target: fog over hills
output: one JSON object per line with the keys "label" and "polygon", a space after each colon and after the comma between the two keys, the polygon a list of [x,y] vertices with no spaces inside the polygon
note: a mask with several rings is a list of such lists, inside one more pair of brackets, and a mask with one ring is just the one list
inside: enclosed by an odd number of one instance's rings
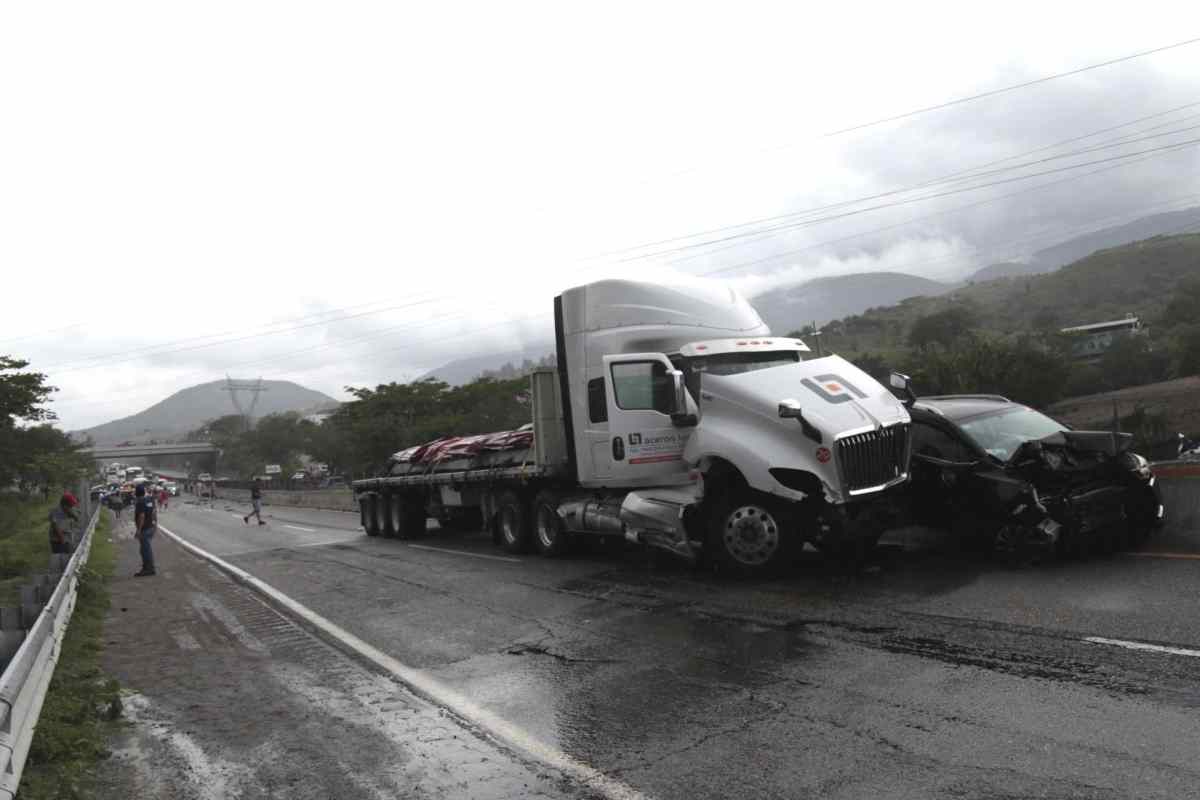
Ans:
{"label": "fog over hills", "polygon": [[888,272],[876,272],[821,278],[771,290],[749,299],[774,334],[781,335],[815,321],[818,326],[832,320],[859,313],[869,308],[894,304],[908,297],[939,294],[951,289],[952,285],[902,273]]}
{"label": "fog over hills", "polygon": [[1118,246],[1160,235],[1177,233],[1186,228],[1200,224],[1200,206],[1148,216],[1120,225],[1108,227],[1072,238],[1035,252],[1023,261],[994,264],[975,272],[969,280],[977,282],[998,278],[1051,272],[1099,250]]}
{"label": "fog over hills", "polygon": [[[90,437],[99,445],[110,445],[128,441],[140,443],[150,440],[175,440],[215,418],[237,412],[224,381],[215,381],[183,389],[137,414],[72,433],[80,437]],[[338,402],[329,396],[289,381],[263,380],[265,391],[260,394],[254,412],[255,418],[286,411],[311,412],[337,407]],[[249,396],[243,392],[241,396],[244,407],[249,405]]]}

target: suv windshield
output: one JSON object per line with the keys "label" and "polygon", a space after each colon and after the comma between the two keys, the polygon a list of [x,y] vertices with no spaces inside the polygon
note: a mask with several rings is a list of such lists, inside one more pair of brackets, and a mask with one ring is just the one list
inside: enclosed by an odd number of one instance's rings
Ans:
{"label": "suv windshield", "polygon": [[961,428],[970,438],[988,453],[1002,461],[1008,461],[1021,445],[1067,429],[1064,425],[1034,410],[1021,406],[960,423]]}
{"label": "suv windshield", "polygon": [[687,365],[693,372],[720,375],[731,375],[790,364],[797,363],[801,360],[799,351],[768,351],[736,352],[692,357],[687,360]]}

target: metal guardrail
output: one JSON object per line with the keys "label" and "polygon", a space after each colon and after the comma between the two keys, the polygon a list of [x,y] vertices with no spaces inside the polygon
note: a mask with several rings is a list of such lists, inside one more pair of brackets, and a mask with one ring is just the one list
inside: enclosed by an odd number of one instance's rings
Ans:
{"label": "metal guardrail", "polygon": [[[61,645],[75,606],[79,575],[87,560],[100,510],[98,506],[93,512],[84,533],[65,567],[51,595],[13,657],[0,675],[0,800],[12,800],[15,796],[47,691],[61,651]],[[23,611],[28,611],[29,604],[23,602]]]}

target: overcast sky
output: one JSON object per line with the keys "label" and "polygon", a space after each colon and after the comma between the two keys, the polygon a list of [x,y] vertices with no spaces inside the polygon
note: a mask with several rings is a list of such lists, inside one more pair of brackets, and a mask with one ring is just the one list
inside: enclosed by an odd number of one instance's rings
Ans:
{"label": "overcast sky", "polygon": [[882,194],[1153,115],[1151,119],[986,168],[992,170],[1094,147],[1090,152],[924,190],[934,194],[1200,139],[1200,90],[1200,43],[836,136],[841,129],[1198,37],[1200,8],[1193,4],[1009,3],[978,12],[976,4],[425,3],[210,2],[204,3],[7,3],[0,7],[0,256],[6,287],[0,319],[0,352],[28,358],[60,388],[54,406],[66,428],[84,427],[136,412],[182,387],[223,377],[289,379],[344,399],[341,387],[410,379],[454,357],[513,349],[550,337],[550,298],[566,286],[617,275],[714,274],[750,292],[821,275],[886,268],[948,280],[1106,224],[1200,204],[1200,158],[1196,144],[926,199],[911,191],[786,220],[807,223],[778,232],[750,226],[682,240],[676,237]]}

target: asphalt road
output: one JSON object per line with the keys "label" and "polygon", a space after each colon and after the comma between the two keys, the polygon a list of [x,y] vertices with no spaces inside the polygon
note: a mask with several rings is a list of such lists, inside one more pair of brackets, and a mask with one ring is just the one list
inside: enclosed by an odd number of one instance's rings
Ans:
{"label": "asphalt road", "polygon": [[[245,507],[224,503],[203,507],[177,502],[160,520],[171,531],[248,571],[395,658],[429,675],[534,738],[654,798],[787,798],[1200,797],[1200,559],[1200,536],[1175,535],[1168,557],[1141,555],[1029,568],[1008,568],[915,535],[894,541],[867,570],[847,574],[812,558],[784,577],[766,582],[729,582],[633,551],[591,549],[557,561],[503,554],[481,535],[438,535],[413,543],[367,538],[351,514],[267,507],[268,526],[244,525]],[[1164,647],[1155,651],[1089,640],[1097,638]]]}

